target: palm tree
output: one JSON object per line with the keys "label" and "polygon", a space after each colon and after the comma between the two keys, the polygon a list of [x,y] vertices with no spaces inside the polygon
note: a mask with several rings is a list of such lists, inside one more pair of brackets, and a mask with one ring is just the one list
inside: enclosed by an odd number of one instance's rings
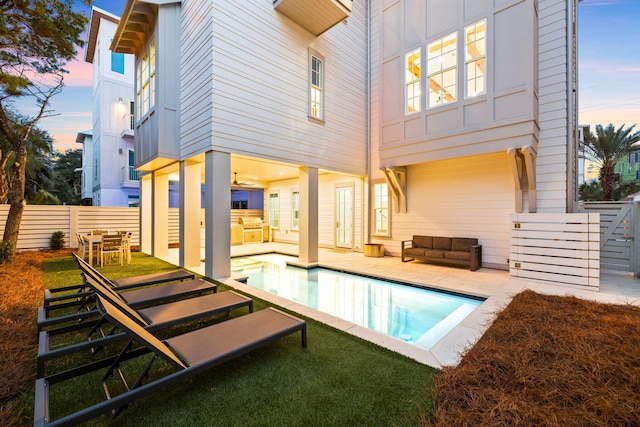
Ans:
{"label": "palm tree", "polygon": [[585,140],[583,144],[584,154],[587,159],[593,162],[600,167],[599,176],[598,178],[603,191],[603,201],[610,201],[614,200],[615,166],[619,161],[633,152],[640,151],[640,147],[634,144],[640,141],[640,131],[632,133],[635,126],[635,124],[624,130],[624,124],[616,130],[613,124],[609,124],[605,129],[600,125],[596,125],[596,130],[595,134],[590,132],[585,134]]}

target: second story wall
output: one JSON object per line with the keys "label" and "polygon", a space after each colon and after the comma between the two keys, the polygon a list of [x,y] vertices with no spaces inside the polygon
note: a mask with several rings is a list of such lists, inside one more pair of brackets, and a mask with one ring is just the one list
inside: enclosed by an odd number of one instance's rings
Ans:
{"label": "second story wall", "polygon": [[373,147],[379,154],[379,166],[400,166],[436,160],[504,151],[508,148],[537,144],[538,131],[537,56],[537,2],[533,0],[505,0],[497,1],[475,0],[380,0],[375,18],[379,27],[379,121],[379,147]]}
{"label": "second story wall", "polygon": [[[187,158],[211,149],[361,175],[366,175],[367,161],[367,1],[355,1],[350,18],[316,37],[274,9],[270,0],[246,3],[228,0],[205,2],[186,0],[182,2],[181,55],[181,158]],[[322,88],[323,116],[320,121],[309,117],[310,69],[311,54],[322,60],[323,83]]]}

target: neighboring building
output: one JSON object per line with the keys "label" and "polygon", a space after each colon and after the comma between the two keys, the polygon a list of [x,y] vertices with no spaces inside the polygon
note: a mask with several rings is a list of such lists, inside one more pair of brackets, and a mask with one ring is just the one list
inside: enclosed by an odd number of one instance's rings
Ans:
{"label": "neighboring building", "polygon": [[476,237],[483,246],[483,266],[508,269],[511,212],[570,213],[575,200],[578,169],[576,106],[576,0],[463,0],[277,0],[273,2],[128,0],[110,48],[136,57],[135,165],[146,173],[141,180],[142,250],[160,257],[167,253],[167,203],[170,173],[180,175],[180,265],[187,267],[200,264],[200,185],[204,182],[205,238],[205,275],[216,278],[229,275],[231,186],[236,182],[263,188],[265,218],[276,241],[299,243],[299,260],[304,263],[316,263],[318,246],[362,250],[364,243],[383,243],[388,253],[400,255],[400,243],[415,234]]}
{"label": "neighboring building", "polygon": [[134,56],[111,52],[109,47],[120,18],[93,6],[90,22],[85,57],[85,61],[93,64],[93,86],[92,111],[93,129],[89,138],[78,136],[83,142],[83,197],[91,197],[94,206],[139,206],[139,174],[134,168],[133,113],[134,99]]}

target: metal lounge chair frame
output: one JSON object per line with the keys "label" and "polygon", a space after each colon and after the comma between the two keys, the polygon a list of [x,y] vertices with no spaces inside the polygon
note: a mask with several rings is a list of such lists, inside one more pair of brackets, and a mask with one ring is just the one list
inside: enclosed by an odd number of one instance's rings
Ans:
{"label": "metal lounge chair frame", "polygon": [[[253,312],[253,303],[252,299],[233,291],[227,291],[199,296],[136,310],[126,303],[120,294],[105,286],[91,276],[87,276],[87,283],[94,288],[97,295],[116,307],[130,319],[150,331],[155,331],[177,325],[231,311],[238,308],[248,307],[249,314]],[[122,334],[115,334],[115,328],[111,328],[108,332],[102,333],[101,328],[108,321],[103,314],[96,322],[88,325],[77,324],[48,331],[41,331],[39,335],[39,342],[37,362],[37,378],[45,375],[45,362],[82,351],[95,349],[126,337]],[[50,336],[79,330],[84,328],[91,328],[87,335],[87,341],[70,345],[50,351]],[[99,331],[102,336],[93,340],[92,336]]]}
{"label": "metal lounge chair frame", "polygon": [[[87,282],[87,277],[93,277],[95,281],[104,284],[105,288],[121,291],[120,295],[131,307],[161,303],[179,298],[218,291],[216,285],[201,279],[191,279],[173,283],[161,280],[158,276],[152,275],[137,276],[150,280],[146,282],[136,280],[136,286],[133,280],[124,279],[126,286],[113,286],[112,283],[83,260],[73,254],[84,279],[82,284],[77,287],[78,293],[63,296],[66,302],[59,302],[55,304],[47,303],[45,290],[45,306],[38,308],[38,332],[71,321],[81,321],[85,319],[97,317],[98,313],[92,307],[95,291]],[[52,311],[77,306],[77,313],[64,316],[52,317],[48,316]],[[140,289],[134,289],[144,285],[158,284],[162,286],[151,286]],[[176,274],[177,277],[188,277],[184,274]]]}
{"label": "metal lounge chair frame", "polygon": [[[84,272],[86,271],[91,272],[93,276],[98,278],[108,285],[119,291],[145,286],[172,282],[192,280],[196,278],[194,273],[183,269],[178,269],[169,271],[110,280],[99,272],[75,253],[73,255],[79,268]],[[45,295],[44,306],[46,307],[55,303],[70,300],[75,300],[65,306],[70,306],[79,305],[78,299],[93,294],[87,288],[86,284],[75,285],[49,290],[45,290]],[[71,291],[76,291],[76,293],[68,293]],[[60,304],[58,307],[63,308]]]}
{"label": "metal lounge chair frame", "polygon": [[[52,425],[75,425],[109,411],[114,417],[130,402],[255,350],[293,333],[300,331],[303,349],[307,347],[306,322],[274,308],[268,308],[161,341],[107,301],[99,297],[98,307],[110,321],[124,331],[131,338],[120,354],[110,359],[105,373],[102,379],[102,388],[106,400],[51,422],[49,415],[49,386],[77,375],[77,373],[65,373],[36,380],[35,391],[34,426]],[[154,355],[130,387],[119,368],[120,363],[151,351]],[[163,359],[175,368],[176,372],[145,384],[143,384],[154,361],[159,358]],[[114,374],[121,382],[126,391],[115,396],[111,395],[106,382]],[[133,348],[134,341],[141,344],[142,348]]]}

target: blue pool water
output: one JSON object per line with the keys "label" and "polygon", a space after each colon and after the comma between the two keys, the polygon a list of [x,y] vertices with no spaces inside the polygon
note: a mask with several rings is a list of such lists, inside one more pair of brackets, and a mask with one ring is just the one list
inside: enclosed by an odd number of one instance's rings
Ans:
{"label": "blue pool water", "polygon": [[297,261],[297,258],[276,254],[266,254],[253,256],[233,258],[231,262],[231,270],[248,277],[247,284],[295,302],[370,329],[416,345],[428,350],[484,301],[482,299],[415,287],[368,277],[321,268],[305,269],[286,265],[286,260]]}

